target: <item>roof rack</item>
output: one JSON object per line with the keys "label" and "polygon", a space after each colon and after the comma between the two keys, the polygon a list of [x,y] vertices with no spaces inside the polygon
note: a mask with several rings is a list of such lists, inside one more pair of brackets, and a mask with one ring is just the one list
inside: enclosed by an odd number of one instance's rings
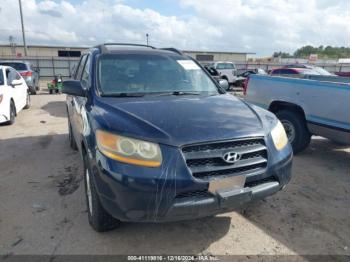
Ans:
{"label": "roof rack", "polygon": [[160,50],[164,50],[174,52],[180,55],[183,55],[183,53],[179,50],[175,48],[169,47],[171,48],[160,48]]}
{"label": "roof rack", "polygon": [[108,46],[129,46],[140,47],[144,47],[153,49],[157,49],[155,47],[148,45],[139,44],[127,43],[103,43],[105,44],[101,44],[94,47],[97,48],[103,53],[107,53],[110,51],[105,47]]}

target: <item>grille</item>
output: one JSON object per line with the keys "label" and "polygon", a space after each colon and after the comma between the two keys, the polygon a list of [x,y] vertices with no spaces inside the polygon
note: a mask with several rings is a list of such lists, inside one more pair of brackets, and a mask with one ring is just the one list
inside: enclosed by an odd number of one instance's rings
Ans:
{"label": "grille", "polygon": [[[268,157],[266,145],[263,138],[251,138],[247,139],[243,139],[231,141],[187,146],[182,149],[187,165],[191,171],[193,176],[200,179],[209,179],[213,177],[246,174],[262,171],[266,169]],[[232,164],[224,161],[223,156],[229,152],[233,152],[239,154],[240,156],[239,160]]]}
{"label": "grille", "polygon": [[203,191],[197,191],[182,193],[177,195],[176,198],[180,198],[195,197],[212,197],[213,195],[206,190],[201,190]]}

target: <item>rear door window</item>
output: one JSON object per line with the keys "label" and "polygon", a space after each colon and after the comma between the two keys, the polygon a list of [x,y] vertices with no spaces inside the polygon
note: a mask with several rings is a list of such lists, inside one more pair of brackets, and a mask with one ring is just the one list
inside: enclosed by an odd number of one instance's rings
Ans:
{"label": "rear door window", "polygon": [[0,65],[9,66],[15,69],[20,71],[24,71],[28,69],[27,68],[26,64],[22,63],[10,62],[4,62],[0,63]]}

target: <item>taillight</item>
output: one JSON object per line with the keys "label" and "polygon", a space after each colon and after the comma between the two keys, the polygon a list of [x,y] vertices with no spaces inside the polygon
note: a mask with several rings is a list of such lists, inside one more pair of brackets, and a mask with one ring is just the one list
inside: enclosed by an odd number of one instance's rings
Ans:
{"label": "taillight", "polygon": [[23,71],[25,72],[21,72],[20,75],[23,77],[28,77],[32,76],[33,72],[32,74],[32,71]]}
{"label": "taillight", "polygon": [[243,89],[243,94],[246,95],[247,94],[247,90],[249,82],[249,77],[248,77],[244,80]]}
{"label": "taillight", "polygon": [[3,95],[1,93],[0,98],[0,105],[3,99]]}

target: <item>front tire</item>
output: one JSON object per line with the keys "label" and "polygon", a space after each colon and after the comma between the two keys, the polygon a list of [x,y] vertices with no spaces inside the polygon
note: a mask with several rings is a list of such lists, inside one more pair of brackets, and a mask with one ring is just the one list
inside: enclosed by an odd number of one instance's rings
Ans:
{"label": "front tire", "polygon": [[302,151],[307,148],[310,143],[311,139],[311,135],[307,127],[305,119],[300,113],[294,111],[288,110],[282,110],[275,113],[281,122],[284,127],[287,134],[288,139],[292,146],[294,154],[296,154]]}
{"label": "front tire", "polygon": [[84,157],[84,174],[85,190],[87,206],[88,217],[89,223],[95,231],[99,232],[103,232],[112,230],[116,228],[120,223],[120,221],[112,217],[103,207],[98,196],[90,166],[89,164],[87,154]]}

